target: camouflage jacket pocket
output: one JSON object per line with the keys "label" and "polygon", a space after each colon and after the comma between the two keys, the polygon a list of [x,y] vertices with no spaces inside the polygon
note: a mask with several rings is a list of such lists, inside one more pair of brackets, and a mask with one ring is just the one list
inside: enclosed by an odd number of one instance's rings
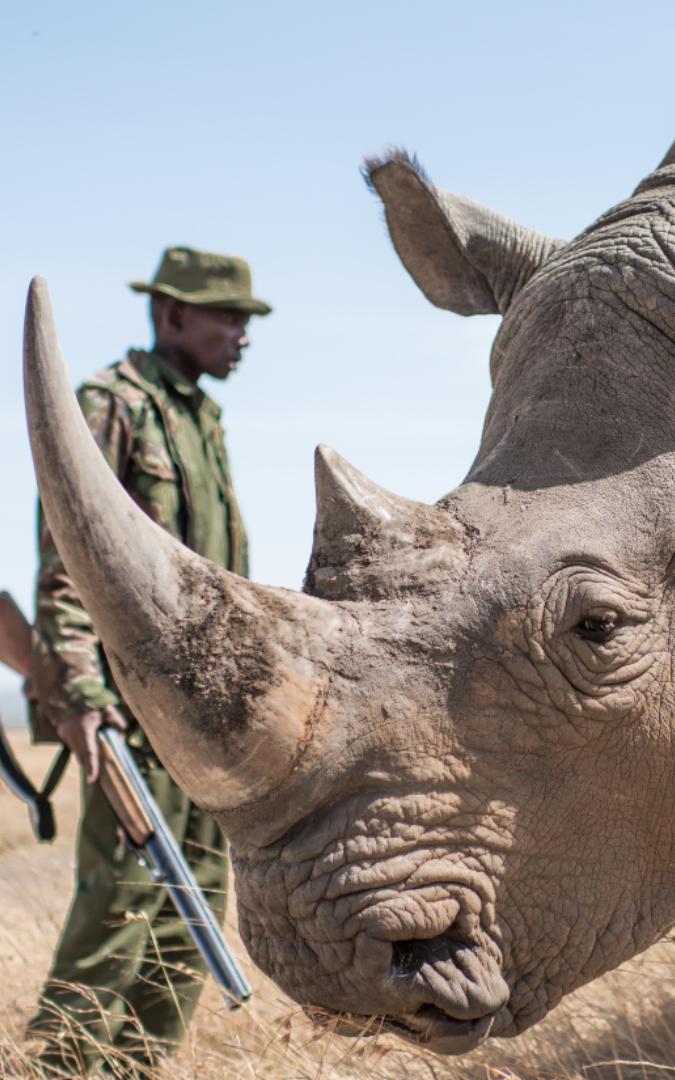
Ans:
{"label": "camouflage jacket pocket", "polygon": [[181,477],[178,467],[172,460],[165,444],[159,439],[145,440],[140,438],[134,446],[124,484],[131,496],[153,520],[180,539],[184,538],[186,510]]}

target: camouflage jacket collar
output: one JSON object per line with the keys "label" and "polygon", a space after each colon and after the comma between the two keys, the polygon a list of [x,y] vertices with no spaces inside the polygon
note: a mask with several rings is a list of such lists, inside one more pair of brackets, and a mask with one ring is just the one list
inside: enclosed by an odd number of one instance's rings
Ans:
{"label": "camouflage jacket collar", "polygon": [[217,420],[221,417],[221,410],[214,400],[207,395],[200,387],[193,384],[178,372],[173,365],[158,353],[135,349],[129,349],[127,356],[127,361],[143,381],[160,390],[168,390],[169,394],[176,393],[187,400],[196,414],[202,411],[208,413]]}

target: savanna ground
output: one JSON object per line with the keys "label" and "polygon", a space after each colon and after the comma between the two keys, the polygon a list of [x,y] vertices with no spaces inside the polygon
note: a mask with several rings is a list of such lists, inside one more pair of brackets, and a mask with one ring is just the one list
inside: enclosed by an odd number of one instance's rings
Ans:
{"label": "savanna ground", "polygon": [[[572,996],[547,1019],[519,1040],[496,1042],[464,1059],[441,1059],[386,1036],[348,1040],[314,1028],[298,1008],[250,964],[239,941],[232,909],[228,918],[227,935],[255,990],[249,1006],[230,1014],[211,981],[204,991],[197,1016],[176,1059],[153,1075],[153,1080],[258,1080],[357,1080],[397,1080],[401,1078],[432,1080],[537,1078],[541,1077],[636,1078],[675,1076],[675,941],[661,943],[637,960]],[[41,1076],[31,1062],[35,1047],[23,1040],[22,1030],[33,1009],[67,905],[71,889],[74,836],[78,811],[79,781],[71,765],[56,798],[59,834],[53,845],[36,845],[25,808],[0,784],[0,908],[3,914],[0,932],[0,1079]],[[12,732],[12,740],[36,780],[43,776],[54,751],[49,748],[29,748],[25,732]]]}

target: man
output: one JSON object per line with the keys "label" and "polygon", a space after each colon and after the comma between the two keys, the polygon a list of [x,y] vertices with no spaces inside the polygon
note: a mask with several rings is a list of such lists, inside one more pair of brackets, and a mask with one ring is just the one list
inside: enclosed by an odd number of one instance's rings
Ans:
{"label": "man", "polygon": [[[76,891],[38,1011],[28,1030],[46,1038],[43,1065],[78,1074],[100,1062],[109,1068],[122,1059],[126,1076],[134,1060],[141,1069],[178,1044],[200,995],[204,965],[164,889],[152,883],[148,873],[122,843],[114,817],[96,783],[99,766],[96,731],[103,722],[127,730],[130,746],[164,815],[219,917],[224,914],[227,874],[225,842],[214,822],[190,803],[161,766],[118,693],[93,625],[79,602],[45,524],[41,520],[34,667],[40,722],[46,717],[81,762],[87,782],[78,844]],[[152,351],[130,350],[126,358],[85,381],[78,394],[84,416],[107,461],[136,502],[159,524],[196,551],[242,576],[247,574],[246,536],[233,491],[217,405],[196,385],[204,373],[223,380],[235,369],[248,342],[245,332],[250,315],[268,315],[270,306],[253,297],[249,267],[243,260],[181,248],[167,249],[152,283],[131,282],[134,291],[150,294],[155,343]]]}

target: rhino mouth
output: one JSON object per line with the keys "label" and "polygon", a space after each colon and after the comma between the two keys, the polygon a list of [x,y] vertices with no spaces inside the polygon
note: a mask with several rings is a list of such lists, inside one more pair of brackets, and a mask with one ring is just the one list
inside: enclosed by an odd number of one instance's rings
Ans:
{"label": "rhino mouth", "polygon": [[475,1019],[461,1020],[453,1018],[435,1005],[424,1005],[413,1014],[400,1017],[384,1017],[383,1029],[439,1053],[456,1055],[466,1053],[474,1049],[489,1036],[495,1017],[491,1015]]}
{"label": "rhino mouth", "polygon": [[455,1055],[468,1053],[489,1037],[495,1018],[495,1014],[473,1019],[461,1019],[453,1018],[436,1005],[422,1005],[415,1013],[374,1017],[333,1013],[329,1010],[305,1007],[304,1011],[318,1026],[323,1026],[340,1035],[354,1038],[371,1037],[388,1033],[440,1054]]}

